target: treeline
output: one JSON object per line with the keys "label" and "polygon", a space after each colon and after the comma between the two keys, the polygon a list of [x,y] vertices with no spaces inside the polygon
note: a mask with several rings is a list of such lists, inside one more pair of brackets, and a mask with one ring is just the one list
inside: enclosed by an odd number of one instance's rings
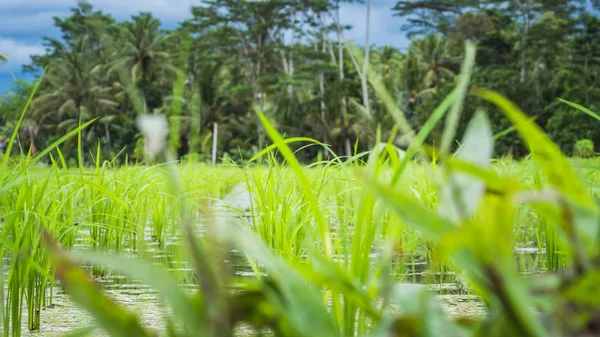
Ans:
{"label": "treeline", "polygon": [[[219,157],[249,158],[268,141],[252,107],[261,107],[286,137],[298,136],[310,137],[329,144],[338,155],[347,155],[373,146],[378,126],[386,139],[391,133],[395,123],[365,77],[367,70],[376,74],[417,131],[434,109],[451,92],[460,69],[465,40],[476,42],[477,56],[472,85],[494,89],[509,97],[545,129],[567,154],[572,154],[577,140],[588,139],[600,145],[600,130],[594,120],[560,102],[558,97],[573,101],[600,112],[600,20],[590,12],[596,7],[584,1],[535,0],[441,1],[399,1],[391,10],[409,23],[402,28],[413,39],[405,53],[389,46],[370,47],[368,25],[360,55],[354,55],[344,42],[346,27],[340,24],[339,0],[275,0],[271,1],[211,0],[191,9],[191,17],[173,30],[162,30],[160,21],[149,13],[141,13],[122,23],[82,1],[67,18],[55,18],[55,25],[63,32],[60,39],[45,38],[46,54],[32,56],[25,70],[38,73],[46,68],[46,74],[29,109],[19,136],[24,149],[40,150],[89,119],[98,119],[82,132],[82,147],[85,153],[95,152],[99,143],[105,157],[141,159],[143,143],[135,126],[136,105],[147,112],[167,115],[173,125],[179,125],[179,134],[170,137],[180,156],[191,155],[206,159],[210,157],[215,130]],[[10,135],[33,87],[33,83],[17,82],[13,92],[0,101],[0,142]],[[477,108],[488,110],[495,133],[505,131],[511,125],[499,111],[480,100],[468,97],[459,127],[459,134]],[[508,133],[497,140],[497,154],[525,155],[528,151],[515,133]],[[77,158],[77,138],[62,146],[63,154],[70,158]],[[299,155],[304,160],[315,159],[317,147],[304,150]],[[441,124],[428,141],[434,146],[440,137]],[[127,93],[132,87],[139,93],[140,102]],[[366,21],[371,4],[368,0],[364,5]],[[403,138],[399,136],[396,143],[402,146]]]}

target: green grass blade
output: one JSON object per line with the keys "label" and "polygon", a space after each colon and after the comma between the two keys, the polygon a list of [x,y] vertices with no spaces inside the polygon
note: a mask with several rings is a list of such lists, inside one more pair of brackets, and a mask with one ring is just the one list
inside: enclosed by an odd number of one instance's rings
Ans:
{"label": "green grass blade", "polygon": [[365,186],[383,201],[387,205],[402,219],[410,225],[421,230],[429,239],[436,240],[453,231],[455,227],[450,221],[441,217],[435,213],[432,209],[428,208],[419,201],[403,192],[392,190],[373,179],[365,181]]}
{"label": "green grass blade", "polygon": [[421,148],[426,139],[446,113],[454,100],[456,94],[456,90],[453,90],[433,112],[432,114],[420,130],[416,137],[414,138],[406,152],[405,156],[402,160],[392,179],[392,184],[395,185],[410,162],[416,153],[416,149]]}
{"label": "green grass blade", "polygon": [[224,230],[225,239],[232,243],[232,246],[237,247],[252,259],[261,263],[267,271],[270,279],[274,281],[281,292],[283,305],[286,310],[282,314],[286,315],[290,323],[294,325],[294,331],[300,336],[339,336],[339,332],[321,298],[319,291],[314,287],[287,261],[276,255],[254,234],[245,227],[236,225],[232,223],[223,223],[229,227]]}
{"label": "green grass blade", "polygon": [[596,114],[596,113],[585,107],[576,103],[572,102],[559,98],[558,99],[558,100],[571,106],[583,112],[600,121],[600,115]]}
{"label": "green grass blade", "polygon": [[472,72],[475,62],[475,45],[467,41],[465,48],[465,58],[464,58],[456,90],[456,94],[451,108],[447,117],[447,122],[444,130],[442,136],[440,151],[442,158],[445,158],[449,153],[456,134],[456,131],[462,110],[464,99],[466,95]]}
{"label": "green grass blade", "polygon": [[[308,142],[314,144],[319,145],[331,152],[331,151],[327,145],[311,138],[305,137],[295,137],[291,138],[287,138],[282,141],[286,144],[300,142]],[[248,163],[254,162],[261,157],[273,150],[278,148],[278,144],[272,144],[267,147],[248,160]]]}
{"label": "green grass blade", "polygon": [[41,75],[36,83],[34,88],[26,104],[23,109],[18,121],[12,134],[4,155],[3,162],[3,166],[7,166],[6,165],[11,154],[13,145],[16,138],[21,125],[27,111],[43,79],[43,75]]}
{"label": "green grass blade", "polygon": [[305,194],[310,204],[314,217],[315,221],[320,232],[323,246],[327,255],[331,255],[332,253],[329,224],[325,222],[325,218],[323,216],[316,196],[312,190],[311,184],[305,174],[301,165],[298,160],[294,155],[292,151],[279,133],[260,110],[256,107],[254,108],[267,133],[287,161],[289,165],[296,175]]}
{"label": "green grass blade", "polygon": [[478,88],[473,88],[473,94],[489,101],[500,107],[508,118],[515,126],[520,135],[525,141],[533,154],[534,160],[538,162],[543,172],[548,178],[550,184],[556,188],[566,196],[589,210],[596,210],[596,204],[590,195],[587,189],[558,147],[546,134],[513,103],[495,91]]}
{"label": "green grass blade", "polygon": [[85,129],[88,126],[94,122],[98,118],[95,118],[81,125],[76,129],[71,131],[54,142],[44,150],[40,152],[32,159],[31,164],[34,164],[40,161],[44,156],[64,142],[72,137],[76,134],[79,134],[81,130]]}

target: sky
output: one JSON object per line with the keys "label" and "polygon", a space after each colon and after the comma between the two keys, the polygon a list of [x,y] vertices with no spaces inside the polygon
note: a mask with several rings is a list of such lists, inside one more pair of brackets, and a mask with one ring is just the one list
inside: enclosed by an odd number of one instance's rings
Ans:
{"label": "sky", "polygon": [[[33,54],[44,54],[42,40],[44,36],[58,38],[60,34],[59,30],[53,26],[53,16],[64,18],[70,15],[70,8],[76,6],[78,0],[0,0],[0,52],[8,55],[9,61],[8,65],[0,64],[0,94],[10,90],[13,82],[8,67],[17,78],[32,79],[31,75],[21,73],[22,64],[29,64],[29,56]],[[118,20],[126,20],[142,11],[152,13],[161,20],[164,28],[174,28],[180,22],[191,17],[189,7],[199,4],[201,0],[88,0],[95,8],[112,15]],[[402,24],[401,18],[393,17],[390,8],[395,4],[395,0],[372,0],[371,23],[371,42],[377,46],[388,45],[404,48],[409,44],[404,33],[399,30]],[[345,34],[348,39],[364,44],[366,21],[366,4],[345,4],[341,10],[341,19],[344,24],[352,25],[353,29]]]}

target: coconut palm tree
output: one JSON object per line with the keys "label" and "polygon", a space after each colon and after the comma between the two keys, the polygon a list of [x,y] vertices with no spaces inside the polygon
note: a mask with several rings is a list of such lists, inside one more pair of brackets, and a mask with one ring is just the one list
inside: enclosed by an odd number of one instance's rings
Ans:
{"label": "coconut palm tree", "polygon": [[375,74],[379,76],[386,89],[393,97],[397,96],[403,85],[402,70],[406,58],[395,48],[388,46],[372,51],[371,61]]}
{"label": "coconut palm tree", "polygon": [[115,55],[117,58],[113,63],[111,70],[122,69],[122,67],[126,67],[130,73],[132,82],[137,85],[148,105],[148,110],[150,111],[161,106],[162,102],[158,101],[149,103],[149,94],[151,87],[157,83],[165,82],[168,78],[176,73],[175,69],[171,64],[170,60],[171,56],[167,48],[169,41],[175,35],[165,34],[159,30],[161,22],[149,13],[143,13],[137,16],[133,16],[131,22],[124,22],[120,27],[120,37],[118,42],[121,46],[121,50]]}
{"label": "coconut palm tree", "polygon": [[80,120],[84,122],[96,117],[100,120],[86,128],[84,139],[93,144],[96,140],[106,134],[110,135],[109,128],[117,128],[121,125],[115,121],[118,104],[114,100],[111,92],[112,88],[101,86],[101,68],[89,54],[85,52],[87,38],[81,37],[76,40],[71,47],[63,50],[51,60],[45,80],[45,87],[43,93],[34,100],[32,106],[32,116],[41,131],[50,130],[54,133],[58,131],[64,133],[76,128]]}
{"label": "coconut palm tree", "polygon": [[451,54],[451,41],[441,36],[435,35],[430,35],[422,39],[413,41],[409,48],[409,54],[415,57],[420,69],[424,75],[422,78],[426,88],[435,88],[439,86],[440,82],[443,77],[454,76],[455,74],[449,67],[457,61]]}

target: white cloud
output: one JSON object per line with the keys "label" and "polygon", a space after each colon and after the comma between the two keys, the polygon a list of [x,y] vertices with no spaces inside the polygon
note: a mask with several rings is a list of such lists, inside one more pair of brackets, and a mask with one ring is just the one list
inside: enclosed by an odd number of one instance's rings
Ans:
{"label": "white cloud", "polygon": [[[191,16],[190,10],[191,6],[200,4],[201,0],[88,0],[96,9],[112,15],[119,20],[128,19],[131,15],[135,15],[141,12],[151,12],[165,23],[174,24]],[[0,13],[12,13],[12,17],[31,16],[31,12],[39,12],[33,15],[41,17],[44,22],[51,20],[52,12],[63,12],[68,16],[68,9],[77,6],[78,1],[74,0],[55,0],[51,1],[43,0],[0,0]],[[4,16],[0,14],[0,19]],[[7,14],[5,17],[10,18]]]}
{"label": "white cloud", "polygon": [[[21,68],[23,64],[29,63],[30,59],[29,56],[35,54],[43,54],[45,50],[41,45],[37,44],[27,44],[16,41],[10,39],[0,38],[0,52],[6,54],[9,60],[8,67],[14,72],[20,72]],[[7,71],[6,67],[0,67],[0,72],[5,72]]]}

